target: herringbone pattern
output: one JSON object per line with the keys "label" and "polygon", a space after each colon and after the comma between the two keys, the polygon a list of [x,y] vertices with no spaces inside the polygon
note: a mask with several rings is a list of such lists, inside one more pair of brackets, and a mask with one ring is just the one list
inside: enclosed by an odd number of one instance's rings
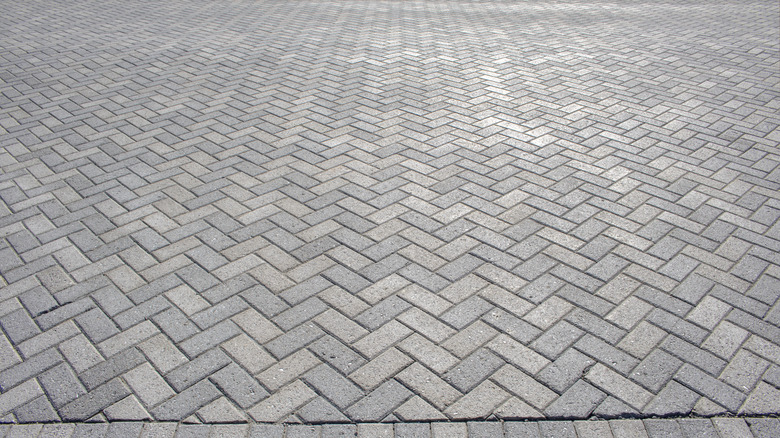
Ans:
{"label": "herringbone pattern", "polygon": [[153,420],[200,422],[377,422],[490,418],[566,418],[780,412],[780,116],[779,8],[775,1],[653,2],[178,1],[2,2],[0,21],[0,287],[0,422]]}

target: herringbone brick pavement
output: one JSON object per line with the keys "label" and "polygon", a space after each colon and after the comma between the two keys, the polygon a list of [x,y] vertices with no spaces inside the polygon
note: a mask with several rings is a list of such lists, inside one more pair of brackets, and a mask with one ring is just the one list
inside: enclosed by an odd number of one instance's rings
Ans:
{"label": "herringbone brick pavement", "polygon": [[777,1],[337,1],[1,1],[0,22],[0,422],[129,421],[316,423],[746,414],[780,414],[780,12]]}

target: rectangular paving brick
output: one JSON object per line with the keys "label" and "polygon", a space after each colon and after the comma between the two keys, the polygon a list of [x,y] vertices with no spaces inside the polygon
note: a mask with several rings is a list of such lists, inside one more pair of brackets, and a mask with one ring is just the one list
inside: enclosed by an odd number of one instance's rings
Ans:
{"label": "rectangular paving brick", "polygon": [[201,407],[216,399],[220,394],[216,387],[211,383],[205,380],[201,381],[179,393],[174,397],[154,408],[151,412],[156,419],[164,421],[180,421],[193,413]]}
{"label": "rectangular paving brick", "polygon": [[302,375],[312,368],[316,367],[322,362],[307,350],[301,350],[279,362],[258,375],[257,379],[273,392]]}
{"label": "rectangular paving brick", "polygon": [[391,348],[386,351],[350,374],[348,377],[364,389],[367,390],[374,388],[409,365],[413,360],[406,355],[395,348]]}
{"label": "rectangular paving brick", "polygon": [[20,363],[0,372],[0,388],[7,389],[15,386],[26,381],[44,371],[56,365],[64,360],[63,356],[55,350],[49,349]]}
{"label": "rectangular paving brick", "polygon": [[511,392],[538,409],[542,410],[558,397],[556,393],[538,382],[534,378],[510,365],[505,365],[490,378],[503,388]]}
{"label": "rectangular paving brick", "polygon": [[83,421],[88,419],[110,405],[120,400],[130,394],[130,390],[124,385],[120,379],[112,379],[106,383],[77,398],[60,409],[59,413],[63,420],[70,421]]}
{"label": "rectangular paving brick", "polygon": [[265,421],[279,421],[285,418],[292,412],[316,396],[316,393],[299,380],[298,380],[276,392],[268,398],[247,411],[256,419],[261,419]]}
{"label": "rectangular paving brick", "polygon": [[529,348],[505,335],[499,335],[486,345],[488,348],[502,357],[510,363],[532,374],[536,374],[551,362]]}
{"label": "rectangular paving brick", "polygon": [[651,399],[653,394],[630,381],[618,373],[614,372],[604,365],[599,363],[589,370],[584,378],[595,386],[627,403],[636,409],[641,410]]}
{"label": "rectangular paving brick", "polygon": [[347,410],[347,414],[356,421],[367,422],[376,422],[382,420],[404,401],[413,395],[406,387],[393,380],[390,380],[381,385],[352,406]]}
{"label": "rectangular paving brick", "polygon": [[343,409],[353,404],[363,396],[363,391],[353,383],[328,366],[323,364],[306,373],[303,378],[306,382],[313,386],[318,392],[327,398],[338,407]]}
{"label": "rectangular paving brick", "polygon": [[711,398],[720,404],[730,409],[735,409],[742,404],[745,399],[744,395],[726,384],[721,382],[693,366],[685,363],[675,376],[675,379],[688,386],[700,393]]}
{"label": "rectangular paving brick", "polygon": [[29,380],[24,383],[6,391],[0,397],[0,414],[5,415],[18,407],[39,396],[45,394],[35,380]]}
{"label": "rectangular paving brick", "polygon": [[209,376],[218,370],[225,367],[230,363],[230,359],[220,350],[215,349],[207,352],[197,357],[190,361],[186,362],[164,375],[165,379],[175,391],[181,391]]}
{"label": "rectangular paving brick", "polygon": [[446,409],[446,413],[452,417],[458,419],[481,418],[504,402],[509,397],[508,393],[490,381],[486,381]]}

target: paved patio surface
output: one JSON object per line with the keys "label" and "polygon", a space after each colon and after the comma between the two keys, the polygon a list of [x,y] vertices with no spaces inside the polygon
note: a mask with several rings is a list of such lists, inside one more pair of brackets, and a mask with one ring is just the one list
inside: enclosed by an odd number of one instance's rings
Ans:
{"label": "paved patio surface", "polygon": [[[293,437],[355,429],[404,434],[421,421],[423,435],[448,427],[469,429],[473,436],[509,432],[513,424],[562,428],[588,437],[589,429],[662,424],[682,434],[701,429],[773,435],[780,423],[760,417],[780,412],[780,3],[769,1],[136,1],[0,1],[0,416],[0,423],[25,423],[1,431],[165,429],[217,434],[250,426],[188,426],[184,423],[278,423]],[[677,420],[571,423],[583,419],[652,418],[681,417]],[[86,424],[143,420],[149,423]]]}

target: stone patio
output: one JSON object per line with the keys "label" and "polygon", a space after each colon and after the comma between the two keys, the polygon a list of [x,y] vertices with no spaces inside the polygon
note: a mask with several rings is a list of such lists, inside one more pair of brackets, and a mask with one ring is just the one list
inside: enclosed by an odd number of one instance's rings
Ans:
{"label": "stone patio", "polygon": [[777,437],[780,400],[780,4],[775,1],[205,1],[0,1],[0,225],[0,423],[0,433],[90,435],[285,433],[289,436],[385,436],[521,436],[521,429],[542,436],[620,436],[623,426],[655,436],[713,433]]}

